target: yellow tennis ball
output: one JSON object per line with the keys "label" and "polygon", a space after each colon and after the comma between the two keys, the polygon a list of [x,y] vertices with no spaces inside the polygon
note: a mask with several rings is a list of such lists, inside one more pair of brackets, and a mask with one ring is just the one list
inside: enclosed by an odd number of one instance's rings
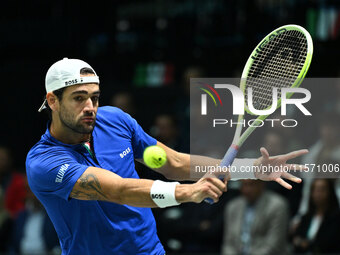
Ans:
{"label": "yellow tennis ball", "polygon": [[155,145],[156,146],[150,146],[145,149],[143,155],[143,159],[147,166],[151,168],[159,168],[163,166],[166,163],[167,159],[166,153],[163,148],[160,147]]}

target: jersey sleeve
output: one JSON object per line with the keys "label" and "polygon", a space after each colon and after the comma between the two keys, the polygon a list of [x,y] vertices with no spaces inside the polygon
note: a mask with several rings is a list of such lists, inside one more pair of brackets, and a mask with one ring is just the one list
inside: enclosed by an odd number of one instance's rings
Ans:
{"label": "jersey sleeve", "polygon": [[131,141],[135,158],[138,159],[143,157],[143,153],[146,147],[150,146],[155,145],[157,144],[157,140],[146,133],[136,120],[128,114],[120,110],[122,120],[126,125],[129,130],[130,135],[131,137]]}
{"label": "jersey sleeve", "polygon": [[135,157],[136,158],[141,158],[143,157],[143,153],[146,147],[150,146],[155,145],[157,144],[157,140],[146,133],[143,129],[137,122],[135,119],[133,119],[129,114],[128,116],[130,124],[130,128],[132,129],[132,144]]}
{"label": "jersey sleeve", "polygon": [[65,151],[59,150],[55,149],[50,149],[34,156],[30,156],[26,163],[28,181],[33,192],[38,191],[36,192],[55,195],[66,200],[69,200],[69,196],[75,184],[79,178],[85,171],[89,167],[79,163],[68,153]]}
{"label": "jersey sleeve", "polygon": [[143,156],[144,149],[149,146],[157,144],[157,140],[146,133],[133,117],[118,108],[109,106],[104,106],[106,107],[101,107],[100,111],[105,118],[107,118],[109,123],[113,125],[121,126],[121,130],[131,139],[131,143],[133,148],[134,156],[136,158],[142,158]]}

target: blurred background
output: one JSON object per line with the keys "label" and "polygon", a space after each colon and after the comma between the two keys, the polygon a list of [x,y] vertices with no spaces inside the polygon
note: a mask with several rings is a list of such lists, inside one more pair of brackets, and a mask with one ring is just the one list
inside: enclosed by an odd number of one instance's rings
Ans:
{"label": "blurred background", "polygon": [[[250,52],[264,36],[279,26],[292,23],[305,27],[314,39],[314,56],[307,77],[340,77],[340,2],[336,0],[220,0],[97,1],[49,1],[37,0],[29,1],[1,0],[0,73],[2,78],[0,161],[0,254],[59,254],[58,243],[53,227],[40,204],[29,190],[25,177],[25,158],[27,153],[45,131],[47,118],[37,112],[45,95],[44,79],[48,68],[55,62],[65,57],[85,60],[95,69],[101,80],[101,105],[111,105],[119,107],[133,116],[149,134],[176,150],[188,152],[190,147],[189,94],[189,79],[196,77],[239,77]],[[228,191],[217,205],[213,206],[188,204],[163,210],[154,209],[160,239],[169,254],[340,254],[340,225],[339,208],[340,186],[337,180],[318,179],[295,185],[293,191],[282,190],[277,184],[252,181],[231,184]],[[310,88],[312,95],[310,107],[314,120],[304,132],[294,133],[278,128],[252,138],[254,143],[266,146],[271,154],[285,153],[292,149],[309,148],[311,152],[300,163],[317,163],[338,164],[340,160],[339,118],[340,110],[340,82],[331,86],[317,86]],[[162,179],[158,175],[137,164],[140,177]]]}

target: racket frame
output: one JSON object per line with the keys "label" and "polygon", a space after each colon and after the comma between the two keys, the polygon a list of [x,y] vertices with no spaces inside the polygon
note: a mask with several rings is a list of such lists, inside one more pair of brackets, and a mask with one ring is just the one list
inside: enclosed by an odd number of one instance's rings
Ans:
{"label": "racket frame", "polygon": [[[296,30],[302,32],[306,36],[307,42],[307,53],[305,62],[297,78],[293,84],[290,88],[295,88],[300,86],[310,66],[313,53],[313,44],[312,39],[310,35],[307,30],[300,26],[291,24],[289,25],[281,26],[270,33],[260,41],[260,42],[255,48],[250,55],[242,72],[240,84],[240,88],[245,95],[246,81],[250,68],[254,61],[255,60],[251,57],[258,52],[261,48],[263,46],[277,35],[282,31]],[[242,126],[240,123],[244,120],[244,114],[240,114],[238,117],[237,124],[233,140],[231,145],[226,152],[221,162],[220,166],[230,166],[233,162],[238,153],[239,149],[252,132],[258,127],[254,123],[262,121],[270,115],[262,115],[258,116],[251,126],[246,129],[241,136]],[[248,108],[247,104],[245,104],[245,111],[250,114],[254,115]],[[212,204],[213,200],[210,198],[206,198],[205,202]],[[276,109],[281,106],[281,97],[277,103]],[[290,98],[294,93],[288,93],[285,98]],[[222,182],[225,176],[221,175],[218,177]]]}
{"label": "racket frame", "polygon": [[[259,52],[264,45],[281,33],[285,31],[291,31],[289,30],[299,31],[305,35],[307,40],[307,51],[306,60],[297,78],[293,84],[290,88],[295,88],[300,86],[310,66],[313,53],[313,43],[312,39],[310,35],[306,29],[298,25],[289,24],[280,27],[274,30],[261,40],[252,52],[249,57],[243,70],[241,77],[240,88],[245,95],[246,82],[250,68],[254,61],[253,56]],[[257,127],[256,125],[248,127],[241,136],[242,126],[238,123],[236,129],[232,144],[236,145],[237,147],[241,147],[244,142],[249,136]],[[262,121],[270,115],[259,115],[254,123]],[[249,109],[245,102],[245,111],[249,114],[254,115]],[[245,115],[238,115],[238,122],[243,121]],[[279,98],[277,103],[276,110],[281,106],[281,98]],[[287,93],[286,98],[290,98],[294,93]]]}
{"label": "racket frame", "polygon": [[[298,25],[291,24],[285,25],[278,28],[273,31],[261,40],[252,52],[249,57],[243,70],[241,77],[240,88],[245,94],[246,82],[250,68],[254,61],[252,57],[262,50],[261,48],[267,44],[271,40],[281,33],[287,31],[292,31],[290,30],[298,31],[302,33],[306,36],[307,42],[307,53],[306,60],[297,78],[293,84],[290,88],[295,88],[300,86],[309,68],[313,54],[313,42],[311,37],[308,31],[304,28]],[[245,109],[248,114],[254,115],[248,108],[247,104],[245,104]],[[276,109],[281,106],[281,97],[278,101]],[[285,98],[289,98],[294,94],[289,92]]]}

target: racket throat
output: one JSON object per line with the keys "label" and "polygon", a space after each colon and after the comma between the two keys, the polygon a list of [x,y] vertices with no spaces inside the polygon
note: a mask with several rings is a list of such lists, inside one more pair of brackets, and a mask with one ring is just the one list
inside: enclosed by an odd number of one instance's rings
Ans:
{"label": "racket throat", "polygon": [[233,145],[238,146],[239,146],[238,141],[239,143],[239,139],[241,135],[242,128],[245,124],[245,121],[243,115],[239,115],[237,120],[237,124],[236,129],[232,143],[232,147]]}

